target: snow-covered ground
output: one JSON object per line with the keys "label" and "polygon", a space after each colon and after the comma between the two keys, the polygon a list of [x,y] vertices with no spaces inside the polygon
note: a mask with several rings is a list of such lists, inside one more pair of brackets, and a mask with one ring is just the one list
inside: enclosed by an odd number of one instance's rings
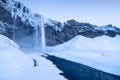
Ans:
{"label": "snow-covered ground", "polygon": [[[38,54],[42,55],[40,53],[36,54],[38,53],[28,55],[19,50],[19,46],[11,40],[4,36],[0,35],[0,80],[67,80],[58,74],[62,72],[56,68],[52,63],[52,62],[49,61],[42,57],[38,55]],[[38,66],[34,67],[33,68],[34,64],[33,59],[37,61]]]}
{"label": "snow-covered ground", "polygon": [[[115,38],[111,38],[106,36],[98,37],[94,39],[91,39],[80,36],[78,36],[63,44],[52,47],[47,48],[47,53],[69,60],[84,64],[100,70],[110,73],[115,74],[120,76],[120,61],[119,63],[120,57],[120,52],[119,47],[120,43],[120,36],[116,36]],[[0,35],[0,75],[0,79],[3,80],[64,80],[66,79],[61,76],[58,74],[62,72],[56,68],[51,62],[40,56],[40,55],[44,55],[40,53],[26,54],[21,51],[20,50],[18,45],[11,40],[4,36]],[[38,66],[34,67],[33,68],[34,64],[33,59],[37,61]]]}
{"label": "snow-covered ground", "polygon": [[50,54],[69,60],[84,64],[97,69],[110,73],[118,75],[120,75],[120,61],[119,63],[120,59],[120,36],[116,36],[115,38],[111,38],[106,36],[98,37],[93,39],[82,37],[84,36],[78,36],[69,41],[63,44],[52,47],[47,48],[49,54]]}

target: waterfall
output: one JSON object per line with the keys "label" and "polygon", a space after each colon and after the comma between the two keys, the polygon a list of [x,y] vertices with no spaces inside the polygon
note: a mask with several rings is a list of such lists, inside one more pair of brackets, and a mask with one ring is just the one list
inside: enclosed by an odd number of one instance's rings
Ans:
{"label": "waterfall", "polygon": [[42,53],[44,53],[46,44],[45,33],[44,20],[44,19],[41,15],[41,26],[42,36],[41,37],[42,41],[41,39],[42,47]]}
{"label": "waterfall", "polygon": [[[14,21],[13,22],[13,33],[12,37],[14,41],[15,41],[23,47],[21,48],[28,50],[26,49],[31,50],[33,50],[38,51],[44,53],[46,44],[45,35],[44,19],[44,17],[39,15],[35,15],[34,18],[34,27],[35,25],[34,29],[35,31],[33,35],[29,37],[29,36],[25,34],[24,36],[24,34],[25,30],[22,30],[18,32],[15,31],[16,22],[17,18],[16,16],[13,16]],[[21,39],[18,39],[19,38]]]}
{"label": "waterfall", "polygon": [[40,51],[41,44],[40,41],[41,41],[40,38],[40,33],[41,35],[40,30],[40,26],[39,25],[35,27],[35,49],[39,51]]}
{"label": "waterfall", "polygon": [[36,21],[38,24],[39,25],[35,27],[35,45],[36,43],[35,47],[37,51],[41,51],[43,53],[45,50],[46,41],[45,38],[45,33],[44,22],[44,18],[41,16],[38,17],[38,15],[36,19],[38,21]]}
{"label": "waterfall", "polygon": [[12,36],[12,38],[15,42],[15,30],[16,22],[17,18],[14,16],[13,18],[12,16],[13,20],[12,31],[13,31]]}

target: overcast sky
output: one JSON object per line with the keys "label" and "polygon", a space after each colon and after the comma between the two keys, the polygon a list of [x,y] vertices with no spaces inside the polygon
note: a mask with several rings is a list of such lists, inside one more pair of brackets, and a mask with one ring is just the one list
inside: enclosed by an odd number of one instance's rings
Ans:
{"label": "overcast sky", "polygon": [[80,22],[88,22],[93,24],[100,25],[112,24],[116,26],[120,27],[120,0],[16,0],[23,3],[31,10],[36,13],[42,14],[44,16],[48,18],[49,18],[59,21],[63,22],[70,19],[74,19]]}

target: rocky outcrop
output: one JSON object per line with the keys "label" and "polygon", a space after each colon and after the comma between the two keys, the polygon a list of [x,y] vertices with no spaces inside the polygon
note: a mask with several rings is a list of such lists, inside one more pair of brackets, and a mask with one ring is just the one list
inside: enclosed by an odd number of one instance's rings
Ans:
{"label": "rocky outcrop", "polygon": [[0,21],[0,34],[4,35],[10,38],[14,37],[12,36],[13,34],[13,26],[10,25],[6,23],[4,23]]}
{"label": "rocky outcrop", "polygon": [[[33,21],[31,20],[33,20],[33,16],[34,16],[31,11],[31,14],[29,10],[27,7],[20,3],[12,0],[1,0],[0,3],[0,34],[2,34],[12,39],[18,43],[19,45],[23,46],[23,42],[26,42],[24,43],[28,42],[27,40],[31,41],[30,42],[29,44],[32,44],[31,47],[34,43],[33,35],[35,31],[34,29],[35,25]],[[21,42],[22,40],[22,44]]]}
{"label": "rocky outcrop", "polygon": [[67,23],[68,25],[73,27],[74,29],[75,27],[76,32],[80,35],[91,38],[93,38],[104,35],[111,37],[115,37],[116,35],[120,35],[120,29],[115,26],[110,25],[102,26],[98,26],[87,23],[80,23],[74,20],[71,20],[67,21]]}
{"label": "rocky outcrop", "polygon": [[81,23],[74,20],[68,20],[67,22],[62,25],[60,25],[59,26],[60,22],[57,23],[59,25],[54,24],[55,25],[59,28],[60,27],[62,27],[61,30],[57,30],[55,29],[50,25],[49,24],[45,25],[46,29],[46,32],[47,44],[53,46],[51,45],[55,45],[63,43],[71,39],[77,35],[80,35],[85,37],[92,38],[99,37],[104,35],[108,36],[112,38],[116,36],[116,35],[120,35],[120,28],[118,28],[115,26],[110,25],[102,26],[93,25],[88,23]]}

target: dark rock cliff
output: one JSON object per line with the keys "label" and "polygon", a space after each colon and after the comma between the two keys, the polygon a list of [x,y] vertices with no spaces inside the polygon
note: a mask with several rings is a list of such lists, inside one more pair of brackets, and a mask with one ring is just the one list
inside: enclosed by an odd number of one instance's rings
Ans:
{"label": "dark rock cliff", "polygon": [[[0,34],[2,34],[12,39],[18,43],[19,45],[23,45],[24,43],[29,42],[28,45],[29,47],[31,44],[31,48],[34,44],[35,45],[35,36],[36,30],[34,29],[38,26],[40,26],[40,20],[41,16],[42,15],[34,14],[25,6],[19,2],[18,2],[11,0],[1,0],[0,3]],[[103,26],[100,27],[96,25],[88,24],[90,23],[86,23],[76,22],[78,21],[71,19],[73,20],[68,20],[68,21],[62,24],[61,22],[56,21],[49,19],[48,18],[46,22],[45,20],[44,28],[45,26],[45,33],[46,41],[47,45],[52,46],[63,43],[70,40],[71,39],[77,35],[80,35],[85,37],[92,38],[99,37],[104,35],[108,36],[112,38],[116,36],[116,35],[120,35],[120,29],[118,27],[110,25],[111,24]],[[41,36],[40,34],[39,36]]]}

